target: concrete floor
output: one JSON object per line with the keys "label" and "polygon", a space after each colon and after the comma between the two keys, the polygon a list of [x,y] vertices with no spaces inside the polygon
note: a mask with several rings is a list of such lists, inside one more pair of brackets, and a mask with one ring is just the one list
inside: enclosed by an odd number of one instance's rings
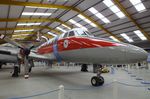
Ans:
{"label": "concrete floor", "polygon": [[[57,89],[59,85],[64,85],[65,89],[72,89],[70,90],[65,90],[65,99],[114,99],[112,98],[119,99],[150,99],[150,91],[146,89],[150,87],[150,86],[142,87],[136,87],[118,84],[115,85],[115,83],[111,84],[108,84],[115,80],[114,79],[120,82],[125,83],[131,85],[143,85],[139,82],[142,82],[134,79],[137,77],[131,77],[131,74],[129,74],[125,71],[120,69],[116,70],[115,69],[115,74],[107,73],[102,75],[105,79],[105,85],[102,87],[95,87],[91,86],[90,80],[92,76],[96,75],[92,73],[92,69],[90,66],[90,71],[86,73],[80,72],[80,67],[69,67],[65,66],[67,67],[56,67],[52,68],[42,67],[37,67],[33,68],[32,74],[31,74],[29,79],[25,79],[23,78],[23,74],[21,74],[21,76],[17,78],[12,78],[10,73],[12,70],[8,67],[3,68],[5,69],[0,70],[0,99],[12,99],[10,98],[20,99],[14,97],[21,97],[40,94],[46,92]],[[145,81],[146,80],[150,80],[150,70],[128,70],[137,76],[143,77]],[[39,96],[27,98],[25,99],[58,99],[58,91],[51,93]],[[113,93],[117,95],[117,97],[114,97]],[[117,90],[117,93],[112,92]],[[117,87],[113,87],[117,85]]]}

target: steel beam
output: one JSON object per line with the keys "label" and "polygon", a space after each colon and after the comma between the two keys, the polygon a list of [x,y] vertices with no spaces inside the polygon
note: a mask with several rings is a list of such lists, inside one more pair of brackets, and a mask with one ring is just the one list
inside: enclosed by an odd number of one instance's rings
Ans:
{"label": "steel beam", "polygon": [[4,18],[0,18],[0,22],[57,22],[65,25],[69,27],[70,28],[74,28],[68,24],[67,23],[55,18],[47,19],[49,18],[18,18],[20,19],[14,18],[8,18],[10,19]]}
{"label": "steel beam", "polygon": [[112,33],[105,28],[103,26],[96,22],[91,18],[78,9],[76,8],[74,8],[70,6],[57,5],[51,4],[44,4],[29,2],[24,2],[18,1],[4,0],[0,0],[0,4],[7,5],[11,5],[22,6],[26,6],[41,7],[53,8],[64,9],[71,10],[77,12],[82,15],[89,20],[95,24],[96,24],[96,26],[100,29],[101,29],[107,33],[108,34],[112,36],[120,41],[122,41],[122,40]]}
{"label": "steel beam", "polygon": [[136,21],[127,11],[124,7],[119,1],[120,0],[113,0],[114,2],[126,16],[127,18],[128,16],[128,20],[129,18],[131,22],[143,33],[146,38],[150,41],[150,37],[148,33],[139,25]]}

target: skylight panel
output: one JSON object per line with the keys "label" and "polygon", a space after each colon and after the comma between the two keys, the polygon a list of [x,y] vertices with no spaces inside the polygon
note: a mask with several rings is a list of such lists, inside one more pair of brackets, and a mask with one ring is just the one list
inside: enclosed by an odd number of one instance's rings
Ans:
{"label": "skylight panel", "polygon": [[89,8],[91,9],[87,9],[94,14],[98,13],[98,11],[93,7]]}
{"label": "skylight panel", "polygon": [[26,8],[33,8],[37,9],[35,8],[46,9],[58,9],[56,8],[52,8],[44,7],[40,7],[30,6],[26,6]]}
{"label": "skylight panel", "polygon": [[70,19],[69,22],[70,22],[78,27],[85,29],[83,30],[89,30],[87,28],[78,23],[72,19]]}
{"label": "skylight panel", "polygon": [[142,12],[147,10],[146,9],[145,6],[141,3],[137,5],[135,5],[135,9],[136,8],[138,12]]}
{"label": "skylight panel", "polygon": [[125,16],[122,12],[119,12],[115,14],[121,18],[124,18]]}
{"label": "skylight panel", "polygon": [[131,38],[124,33],[121,33],[123,34],[119,34],[129,42],[134,42]]}
{"label": "skylight panel", "polygon": [[64,24],[61,25],[69,29],[72,29]]}
{"label": "skylight panel", "polygon": [[107,18],[103,18],[102,21],[106,23],[110,23],[110,22]]}
{"label": "skylight panel", "polygon": [[104,0],[103,2],[105,5],[106,3],[108,7],[110,7],[114,5],[114,3],[110,0]]}
{"label": "skylight panel", "polygon": [[130,1],[134,7],[135,7],[138,12],[142,12],[146,10],[146,9],[141,0],[130,0]]}
{"label": "skylight panel", "polygon": [[86,18],[82,15],[78,15],[79,19],[80,18],[91,25],[91,26],[96,27],[98,27],[96,25]]}
{"label": "skylight panel", "polygon": [[147,39],[140,30],[137,30],[133,32],[142,40],[147,40]]}
{"label": "skylight panel", "polygon": [[27,16],[50,16],[52,14],[50,13],[42,13],[34,12],[36,13],[30,12],[23,12],[22,15]]}
{"label": "skylight panel", "polygon": [[110,21],[103,15],[99,12],[93,7],[89,8],[91,9],[87,9],[97,17],[103,21],[105,23],[110,23]]}
{"label": "skylight panel", "polygon": [[63,32],[67,32],[67,31],[59,27],[57,27],[55,28]]}
{"label": "skylight panel", "polygon": [[13,32],[23,32],[34,31],[34,29],[31,29],[27,30],[16,30]]}
{"label": "skylight panel", "polygon": [[17,26],[22,26],[26,25],[27,26],[36,25],[40,25],[42,23],[18,23]]}
{"label": "skylight panel", "polygon": [[104,0],[103,3],[108,7],[109,7],[110,10],[114,13],[120,18],[124,18],[125,16],[121,11],[112,1],[113,0]]}
{"label": "skylight panel", "polygon": [[119,42],[119,40],[112,36],[108,37],[115,41]]}
{"label": "skylight panel", "polygon": [[57,35],[51,32],[49,32],[47,33],[53,36],[56,37]]}

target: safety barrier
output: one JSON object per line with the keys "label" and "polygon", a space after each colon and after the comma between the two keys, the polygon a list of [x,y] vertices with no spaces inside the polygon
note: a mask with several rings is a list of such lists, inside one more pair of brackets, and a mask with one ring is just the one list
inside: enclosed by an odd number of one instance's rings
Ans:
{"label": "safety barrier", "polygon": [[130,84],[117,81],[118,80],[114,80],[114,81],[107,84],[102,85],[104,86],[98,87],[94,87],[82,88],[64,88],[63,84],[62,86],[61,84],[58,89],[53,90],[46,92],[41,93],[27,96],[19,97],[7,98],[10,99],[25,99],[35,97],[44,95],[49,94],[54,92],[58,92],[58,99],[64,99],[64,95],[65,97],[64,92],[65,91],[78,91],[91,90],[91,88],[93,89],[97,89],[102,87],[106,87],[112,85],[113,85],[113,99],[119,99],[117,98],[118,96],[118,85],[120,85],[132,87],[140,87],[147,88],[148,91],[150,91],[150,88],[147,87],[150,87],[150,83],[142,82],[140,83],[142,84],[136,85]]}

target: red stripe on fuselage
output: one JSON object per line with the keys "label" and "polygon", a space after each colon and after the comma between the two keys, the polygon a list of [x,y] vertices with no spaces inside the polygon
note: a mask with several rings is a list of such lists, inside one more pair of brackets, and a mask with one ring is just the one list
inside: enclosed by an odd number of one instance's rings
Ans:
{"label": "red stripe on fuselage", "polygon": [[[118,46],[122,45],[114,42],[106,41],[99,39],[90,38],[86,37],[69,37],[67,38],[61,39],[57,41],[58,49],[59,52],[63,51],[72,50],[80,49],[89,48],[104,47]],[[46,45],[38,49],[38,53],[41,54],[45,54],[54,52],[53,51],[53,44],[48,44],[50,45]],[[68,41],[66,45],[64,43],[65,39],[66,40]]]}

